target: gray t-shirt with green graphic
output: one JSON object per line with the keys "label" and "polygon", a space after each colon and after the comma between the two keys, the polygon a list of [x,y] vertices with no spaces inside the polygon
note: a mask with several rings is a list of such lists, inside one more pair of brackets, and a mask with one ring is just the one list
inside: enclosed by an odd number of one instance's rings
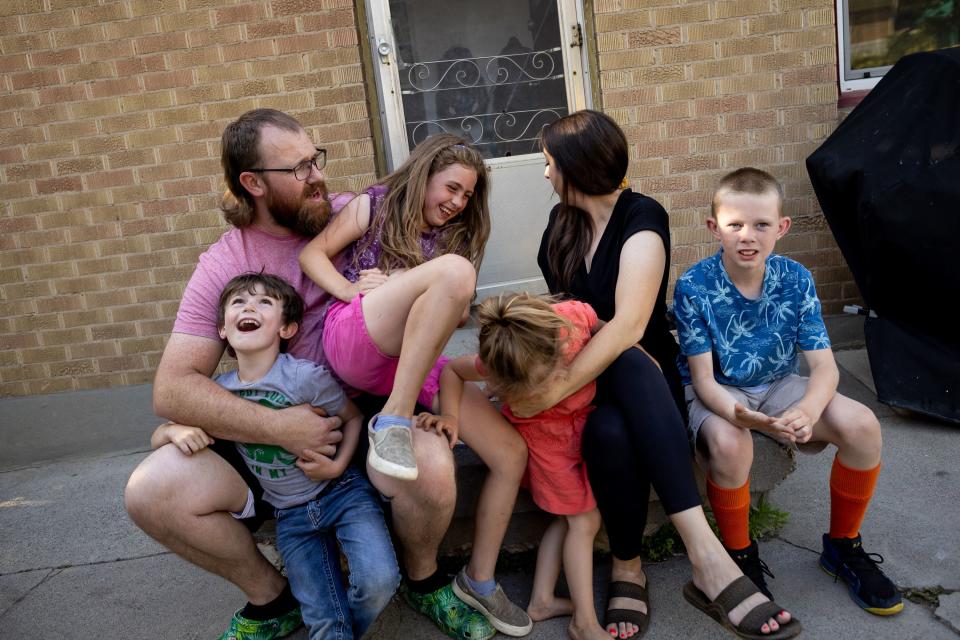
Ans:
{"label": "gray t-shirt with green graphic", "polygon": [[[281,353],[267,375],[249,384],[241,381],[236,370],[217,376],[215,381],[228,390],[241,397],[271,408],[280,409],[301,404],[306,404],[324,409],[329,416],[341,413],[348,398],[328,370],[309,361],[294,358],[288,354]],[[278,446],[270,445],[237,443],[238,450],[253,474],[257,476],[264,490],[264,499],[276,508],[286,508],[306,503],[320,492],[329,481],[316,482],[310,479],[295,465],[297,456]]]}

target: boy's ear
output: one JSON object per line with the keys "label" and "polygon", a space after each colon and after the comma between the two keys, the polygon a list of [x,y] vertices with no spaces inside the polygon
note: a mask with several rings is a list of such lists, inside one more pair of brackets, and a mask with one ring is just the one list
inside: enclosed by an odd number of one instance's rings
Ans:
{"label": "boy's ear", "polygon": [[280,337],[285,340],[288,340],[294,336],[297,332],[299,328],[298,323],[292,322],[281,327],[279,334]]}
{"label": "boy's ear", "polygon": [[250,172],[242,172],[239,177],[239,180],[242,186],[252,195],[258,197],[264,195],[263,185],[261,179],[257,174]]}
{"label": "boy's ear", "polygon": [[713,216],[709,216],[706,220],[706,224],[708,229],[711,233],[716,239],[720,239],[720,233],[719,226],[717,220]]}
{"label": "boy's ear", "polygon": [[778,240],[787,234],[792,224],[792,219],[788,216],[782,216],[779,221],[777,238]]}
{"label": "boy's ear", "polygon": [[219,326],[218,329],[218,334],[220,338],[225,340],[227,336],[226,333],[225,326]]}

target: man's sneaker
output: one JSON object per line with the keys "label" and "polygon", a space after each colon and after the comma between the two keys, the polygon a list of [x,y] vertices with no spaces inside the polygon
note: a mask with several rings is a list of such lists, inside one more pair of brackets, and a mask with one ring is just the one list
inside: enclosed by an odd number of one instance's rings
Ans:
{"label": "man's sneaker", "polygon": [[470,587],[465,575],[465,567],[456,576],[452,583],[452,589],[456,596],[472,607],[481,612],[495,629],[507,635],[514,636],[523,636],[531,633],[533,622],[526,612],[508,599],[498,583],[494,592],[488,596],[482,596]]}
{"label": "man's sneaker", "polygon": [[883,557],[875,553],[867,553],[863,550],[861,536],[852,539],[830,538],[828,534],[823,534],[823,551],[819,560],[821,568],[836,579],[843,579],[853,600],[862,608],[875,615],[892,615],[900,612],[903,608],[902,598],[892,581],[884,575],[877,565],[883,562]]}
{"label": "man's sneaker", "polygon": [[386,426],[374,432],[372,426],[381,416],[377,415],[372,418],[368,427],[369,448],[368,457],[368,462],[373,469],[388,476],[404,480],[415,480],[418,476],[418,471],[412,445],[411,423],[408,419],[405,426],[396,425]]}
{"label": "man's sneaker", "polygon": [[735,550],[727,549],[728,553],[740,569],[768,599],[773,600],[773,597],[766,583],[765,575],[771,578],[775,578],[766,563],[759,557],[758,546],[756,540],[751,540],[751,544],[746,548],[739,550]]}
{"label": "man's sneaker", "polygon": [[420,594],[409,589],[405,583],[400,586],[401,594],[411,607],[429,618],[447,635],[458,640],[487,640],[497,634],[483,615],[468,606],[455,595],[449,584],[429,594]]}
{"label": "man's sneaker", "polygon": [[284,615],[264,621],[253,620],[243,617],[240,609],[234,614],[229,628],[218,640],[272,640],[285,637],[297,629],[302,625],[301,609],[297,607]]}

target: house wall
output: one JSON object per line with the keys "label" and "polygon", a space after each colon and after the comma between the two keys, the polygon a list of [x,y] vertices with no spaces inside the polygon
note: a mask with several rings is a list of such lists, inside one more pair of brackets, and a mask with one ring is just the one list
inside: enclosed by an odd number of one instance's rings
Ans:
{"label": "house wall", "polygon": [[[375,179],[373,139],[367,99],[373,85],[363,79],[356,10],[351,0],[129,0],[122,2],[70,0],[21,0],[0,3],[0,350],[0,397],[151,382],[186,281],[200,252],[226,229],[216,205],[223,188],[219,165],[219,135],[226,124],[248,108],[273,107],[295,115],[329,156],[328,173],[331,190],[356,189]],[[666,205],[674,227],[673,275],[715,250],[701,223],[713,182],[726,171],[749,163],[769,169],[785,182],[794,227],[782,249],[814,270],[827,313],[858,295],[814,200],[802,161],[837,123],[833,5],[822,0],[718,0],[677,5],[656,0],[597,0],[592,8],[603,108],[623,125],[631,142],[631,182]]]}

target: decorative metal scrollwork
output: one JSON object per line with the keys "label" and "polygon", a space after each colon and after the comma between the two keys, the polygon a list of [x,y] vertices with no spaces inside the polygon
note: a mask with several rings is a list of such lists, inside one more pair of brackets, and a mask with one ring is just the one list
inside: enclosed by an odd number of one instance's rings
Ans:
{"label": "decorative metal scrollwork", "polygon": [[411,145],[418,144],[431,134],[442,132],[454,133],[467,139],[477,146],[538,140],[540,129],[568,113],[566,106],[533,110],[489,113],[470,116],[407,122]]}
{"label": "decorative metal scrollwork", "polygon": [[[499,86],[542,81],[562,77],[561,49],[557,47],[545,50],[503,55],[408,63],[401,63],[401,68],[406,70],[406,86],[403,90],[403,94],[410,94],[457,89]],[[561,73],[555,73],[559,67]]]}

